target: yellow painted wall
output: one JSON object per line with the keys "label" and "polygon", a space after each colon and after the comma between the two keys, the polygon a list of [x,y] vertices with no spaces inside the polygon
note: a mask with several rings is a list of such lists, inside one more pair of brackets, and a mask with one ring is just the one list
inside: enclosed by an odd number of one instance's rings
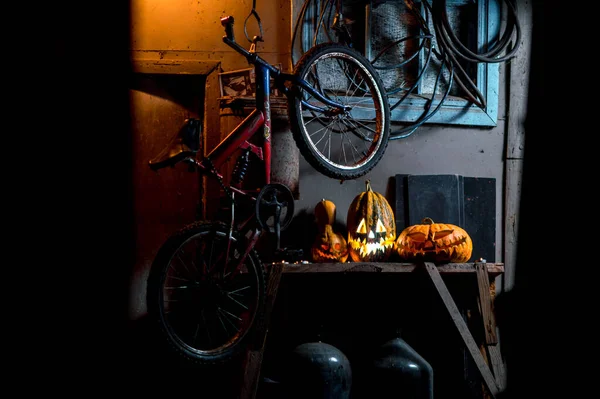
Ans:
{"label": "yellow painted wall", "polygon": [[[220,23],[221,16],[231,15],[235,17],[234,31],[237,41],[248,49],[250,44],[244,33],[244,21],[252,10],[253,0],[223,0],[219,1],[197,0],[131,0],[131,56],[136,71],[143,74],[135,81],[143,83],[130,87],[130,95],[134,158],[133,162],[136,235],[136,262],[131,282],[129,313],[131,319],[137,319],[146,313],[145,296],[146,279],[153,259],[160,245],[168,234],[194,220],[200,199],[198,176],[187,172],[185,165],[178,165],[176,169],[166,168],[156,173],[149,170],[147,161],[165,146],[187,117],[197,118],[204,113],[204,143],[206,148],[212,148],[221,137],[218,103],[219,90],[217,72],[250,67],[245,58],[223,43],[224,30]],[[260,17],[263,27],[264,42],[259,44],[258,51],[263,58],[289,68],[291,36],[291,1],[256,0],[256,10]],[[258,35],[260,30],[252,17],[247,26],[248,35]],[[207,75],[204,90],[197,85],[195,74]],[[148,75],[150,70],[163,74],[159,77]]]}
{"label": "yellow painted wall", "polygon": [[[252,10],[253,0],[222,0],[218,1],[200,0],[131,0],[132,21],[132,36],[131,47],[134,59],[169,59],[178,58],[208,60],[219,60],[224,71],[248,67],[246,60],[222,42],[224,30],[219,21],[222,16],[231,15],[235,17],[234,31],[236,40],[247,49],[250,45],[244,33],[244,21]],[[270,0],[256,0],[256,10],[261,19],[263,30],[264,42],[260,43],[258,50],[261,55],[268,60],[275,63],[281,62],[284,68],[289,68],[291,37],[291,0],[274,1]],[[248,36],[258,35],[259,31],[255,19],[251,17],[247,26]]]}

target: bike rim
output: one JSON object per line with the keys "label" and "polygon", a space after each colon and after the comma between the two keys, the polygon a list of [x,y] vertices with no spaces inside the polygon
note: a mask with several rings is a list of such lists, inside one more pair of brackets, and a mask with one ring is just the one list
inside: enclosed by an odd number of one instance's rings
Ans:
{"label": "bike rim", "polygon": [[[351,107],[350,112],[329,117],[311,110],[300,103],[300,121],[304,129],[307,143],[314,154],[325,163],[342,170],[355,170],[367,165],[377,153],[382,144],[385,124],[385,114],[382,108],[383,98],[372,74],[353,57],[341,52],[323,54],[313,62],[302,77],[328,98]],[[302,95],[304,100],[324,108],[328,108],[304,91]]]}
{"label": "bike rim", "polygon": [[[251,256],[247,257],[239,272],[235,273],[232,263],[242,255],[237,249],[237,243],[235,239],[228,240],[228,234],[222,231],[209,231],[191,236],[174,253],[164,274],[159,298],[161,315],[166,331],[174,342],[194,356],[208,356],[226,351],[242,339],[248,331],[253,322],[258,307],[260,283],[257,273],[258,268]],[[229,264],[225,267],[225,252],[229,241],[231,245]]]}

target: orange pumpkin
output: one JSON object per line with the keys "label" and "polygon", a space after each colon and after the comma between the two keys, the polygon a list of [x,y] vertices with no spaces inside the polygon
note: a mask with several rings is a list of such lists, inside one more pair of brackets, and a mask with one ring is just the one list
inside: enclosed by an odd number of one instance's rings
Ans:
{"label": "orange pumpkin", "polygon": [[463,263],[468,261],[471,257],[473,247],[471,238],[465,230],[458,226],[451,224],[436,223],[430,218],[424,218],[421,223],[406,227],[399,235],[395,244],[395,250],[402,260],[411,261],[417,261],[417,260],[434,262]]}
{"label": "orange pumpkin", "polygon": [[356,196],[349,207],[347,215],[348,240],[349,252],[352,260],[356,262],[379,262],[386,261],[392,253],[396,237],[396,228],[393,210],[384,195],[373,191],[367,179],[365,191]]}
{"label": "orange pumpkin", "polygon": [[348,255],[347,243],[343,235],[334,232],[333,227],[336,217],[336,208],[334,202],[323,199],[315,206],[315,217],[318,227],[318,234],[311,248],[311,254],[313,262],[322,263],[340,262],[341,263],[346,262]]}

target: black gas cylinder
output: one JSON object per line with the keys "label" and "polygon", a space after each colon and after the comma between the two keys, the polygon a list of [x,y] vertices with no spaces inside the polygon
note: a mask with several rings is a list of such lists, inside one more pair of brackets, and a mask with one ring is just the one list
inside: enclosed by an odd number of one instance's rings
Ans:
{"label": "black gas cylinder", "polygon": [[368,369],[368,387],[364,387],[370,392],[370,397],[381,399],[390,398],[415,399],[433,399],[433,370],[430,364],[405,341],[399,337],[395,337],[375,349]]}
{"label": "black gas cylinder", "polygon": [[349,399],[352,383],[352,372],[348,358],[341,350],[330,344],[318,341],[319,342],[309,342],[298,345],[291,352],[286,363],[285,382],[287,397],[297,399]]}

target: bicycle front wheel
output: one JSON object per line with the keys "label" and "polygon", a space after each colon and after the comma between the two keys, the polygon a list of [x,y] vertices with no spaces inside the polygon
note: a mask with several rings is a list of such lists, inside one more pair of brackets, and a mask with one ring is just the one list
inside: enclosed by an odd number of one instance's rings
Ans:
{"label": "bicycle front wheel", "polygon": [[265,289],[263,267],[255,250],[251,250],[244,261],[240,263],[240,259],[245,252],[245,246],[234,236],[230,238],[227,226],[222,223],[201,221],[191,224],[169,237],[160,249],[152,265],[147,284],[147,298],[148,312],[158,324],[158,330],[168,343],[167,347],[181,357],[186,363],[207,364],[222,363],[230,359],[242,349],[249,338],[251,330],[263,313]]}
{"label": "bicycle front wheel", "polygon": [[304,80],[322,96],[346,107],[344,112],[326,104],[308,91],[298,86],[295,95],[291,96],[288,105],[291,129],[299,150],[310,165],[328,177],[345,180],[362,176],[371,170],[381,159],[388,145],[390,130],[390,111],[387,95],[383,84],[376,70],[366,58],[352,48],[334,43],[324,43],[313,47],[302,56],[293,73]]}

